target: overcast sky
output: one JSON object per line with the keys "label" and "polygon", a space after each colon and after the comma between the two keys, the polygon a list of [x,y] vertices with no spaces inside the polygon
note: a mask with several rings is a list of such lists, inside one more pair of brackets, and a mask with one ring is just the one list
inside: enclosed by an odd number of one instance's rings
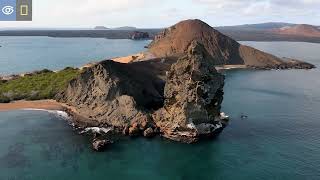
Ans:
{"label": "overcast sky", "polygon": [[70,27],[79,28],[90,28],[97,25],[102,25],[107,27],[130,26],[134,26],[142,28],[148,28],[167,27],[181,20],[188,19],[200,19],[213,26],[247,24],[266,22],[281,22],[302,23],[320,25],[320,0],[33,0],[33,22],[0,22],[0,28],[11,27],[49,27],[66,28]]}

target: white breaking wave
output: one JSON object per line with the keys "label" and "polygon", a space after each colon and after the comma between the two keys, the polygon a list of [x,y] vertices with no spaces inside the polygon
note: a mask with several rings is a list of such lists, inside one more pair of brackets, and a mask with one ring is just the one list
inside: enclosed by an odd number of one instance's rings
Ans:
{"label": "white breaking wave", "polygon": [[196,129],[196,125],[195,127],[194,123],[190,122],[192,123],[187,124],[187,127],[190,129]]}
{"label": "white breaking wave", "polygon": [[106,128],[100,127],[102,128],[98,127],[87,127],[89,128],[85,128],[82,132],[81,130],[80,134],[91,132],[91,133],[106,134],[114,129],[112,128]]}
{"label": "white breaking wave", "polygon": [[64,112],[65,111],[53,110],[39,109],[33,108],[25,108],[21,110],[36,111],[42,111],[47,112],[51,114],[57,115],[57,116],[62,118],[65,119],[69,120],[70,119],[70,115],[69,117],[68,113]]}
{"label": "white breaking wave", "polygon": [[223,112],[220,113],[220,117],[223,121],[224,120],[230,119],[228,118],[230,117]]}

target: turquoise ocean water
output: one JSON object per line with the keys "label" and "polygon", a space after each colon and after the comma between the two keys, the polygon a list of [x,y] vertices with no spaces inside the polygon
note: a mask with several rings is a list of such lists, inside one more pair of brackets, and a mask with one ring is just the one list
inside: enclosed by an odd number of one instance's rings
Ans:
{"label": "turquoise ocean water", "polygon": [[124,56],[143,51],[145,46],[149,41],[116,40],[100,38],[63,38],[41,37],[0,37],[0,61],[0,75],[5,75],[15,73],[20,73],[47,68],[53,70],[58,70],[68,66],[72,66],[79,67],[87,63],[119,56]]}
{"label": "turquoise ocean water", "polygon": [[[239,180],[258,179],[300,180],[305,179],[316,180],[320,179],[320,78],[320,69],[308,70],[260,71],[238,70],[226,72],[226,80],[223,111],[231,116],[230,124],[219,137],[213,140],[191,145],[181,144],[158,138],[149,140],[142,138],[131,139],[127,138],[113,145],[105,153],[94,153],[90,147],[90,138],[74,133],[64,119],[48,112],[36,111],[12,111],[0,113],[0,180],[50,180],[125,179],[184,180],[204,179]],[[89,59],[112,56],[125,55],[143,50],[148,41],[137,41],[76,38],[72,39],[24,38],[11,37],[5,38],[1,37],[0,42],[7,41],[9,50],[0,53],[1,68],[0,72],[5,73],[30,71],[40,67],[49,67],[55,69],[68,65],[77,65],[85,63],[86,59],[81,55],[84,49],[97,49],[88,53]],[[320,68],[320,44],[284,42],[241,42],[277,55],[301,59],[315,64]],[[26,45],[31,46],[35,40],[40,41],[54,41],[53,47],[62,46],[55,50],[60,60],[56,64],[54,57],[47,57],[48,52],[34,47],[27,51]],[[33,53],[51,61],[42,60],[38,65],[29,65],[27,61],[31,59]],[[27,53],[13,56],[6,54],[15,50],[26,49]],[[95,45],[96,41],[103,44],[98,49]],[[64,47],[67,42],[78,45]],[[20,46],[11,46],[11,39]],[[242,114],[248,115],[247,119],[240,119]],[[4,57],[14,58],[6,62]],[[108,46],[115,43],[116,49]],[[16,62],[24,62],[17,66]]]}

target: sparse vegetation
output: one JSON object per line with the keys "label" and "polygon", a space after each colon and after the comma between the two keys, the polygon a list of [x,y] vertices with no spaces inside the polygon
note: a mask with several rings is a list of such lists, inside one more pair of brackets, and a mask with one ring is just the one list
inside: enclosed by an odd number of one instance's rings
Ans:
{"label": "sparse vegetation", "polygon": [[39,71],[26,75],[23,77],[19,77],[15,79],[7,81],[0,81],[0,103],[7,103],[11,101],[24,99],[28,100],[32,100],[49,99],[54,97],[56,93],[64,89],[69,81],[76,77],[80,72],[80,70],[72,68],[66,68],[58,72],[54,72],[47,70]]}

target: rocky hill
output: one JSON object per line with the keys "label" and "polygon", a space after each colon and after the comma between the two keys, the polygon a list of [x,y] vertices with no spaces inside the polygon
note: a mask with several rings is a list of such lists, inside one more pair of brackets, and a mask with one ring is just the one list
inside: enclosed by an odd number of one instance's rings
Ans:
{"label": "rocky hill", "polygon": [[[238,41],[261,41],[266,42],[272,41],[301,42],[305,42],[320,43],[320,37],[312,36],[308,33],[280,33],[278,32],[290,28],[294,29],[295,26],[302,26],[298,24],[275,22],[271,22],[269,23],[251,24],[231,26],[214,27],[219,31],[224,34]],[[319,28],[318,26],[308,25],[304,26],[309,26]]]}
{"label": "rocky hill", "polygon": [[188,53],[177,61],[157,59],[147,61],[124,64],[118,63],[110,60],[104,61],[86,69],[80,76],[70,82],[66,90],[56,95],[56,99],[60,102],[70,105],[72,108],[71,114],[78,118],[77,122],[86,126],[111,127],[124,134],[132,136],[142,135],[149,137],[159,133],[164,136],[173,140],[189,143],[197,141],[203,136],[213,136],[219,134],[225,125],[220,116],[220,108],[223,97],[223,93],[224,77],[216,71],[213,65],[214,61],[201,44],[194,42],[188,46]]}
{"label": "rocky hill", "polygon": [[[155,37],[154,41],[149,46],[149,52],[158,57],[180,57],[186,53],[189,45],[194,41],[201,43],[210,55],[213,60],[215,65],[246,65],[249,67],[261,68],[265,67],[277,69],[281,66],[289,68],[294,68],[299,66],[300,61],[296,61],[294,67],[291,62],[289,63],[280,58],[253,48],[239,44],[238,42],[229,37],[224,35],[207,24],[197,19],[195,20],[189,20],[183,21],[165,30]],[[311,64],[309,68],[314,68]]]}
{"label": "rocky hill", "polygon": [[[298,68],[312,68],[310,64],[290,59],[282,59],[247,46],[243,46],[232,39],[222,34],[200,20],[189,20],[178,23],[158,35],[150,45],[148,53],[152,53],[152,58],[124,63],[120,63],[110,60],[103,61],[84,68],[82,73],[68,84],[67,88],[55,96],[56,100],[68,105],[71,114],[76,118],[75,122],[84,126],[97,126],[104,129],[113,128],[117,133],[121,132],[125,135],[150,137],[157,134],[173,140],[189,143],[196,142],[202,137],[211,137],[220,133],[226,125],[225,116],[220,111],[223,98],[224,76],[215,69],[216,65],[244,65],[248,67],[277,69]],[[100,142],[104,145],[104,141],[94,141],[94,146],[98,147]]]}
{"label": "rocky hill", "polygon": [[59,101],[65,102],[74,107],[76,107],[77,111],[91,123],[106,124],[118,127],[124,126],[134,120],[134,118],[142,119],[143,118],[148,119],[146,112],[154,108],[161,106],[163,99],[163,95],[164,81],[158,77],[157,71],[153,65],[154,64],[144,62],[140,63],[124,64],[119,63],[109,60],[105,60],[87,69],[76,79],[70,82],[66,90],[56,96]]}
{"label": "rocky hill", "polygon": [[214,27],[216,28],[223,31],[224,30],[229,30],[246,31],[263,31],[268,30],[285,27],[288,26],[288,27],[295,26],[296,24],[281,22],[265,22],[267,23],[251,24],[238,25],[232,26],[226,26]]}

